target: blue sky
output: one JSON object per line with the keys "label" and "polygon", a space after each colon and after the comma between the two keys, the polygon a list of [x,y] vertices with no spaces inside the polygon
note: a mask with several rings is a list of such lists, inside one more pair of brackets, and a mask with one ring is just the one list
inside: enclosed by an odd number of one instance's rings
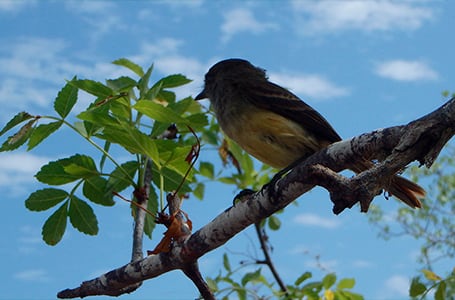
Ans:
{"label": "blue sky", "polygon": [[[52,102],[65,80],[74,77],[102,80],[129,73],[109,62],[121,57],[127,57],[146,68],[154,62],[156,71],[152,80],[174,73],[183,73],[195,81],[175,91],[181,97],[198,94],[203,84],[203,76],[210,66],[218,60],[231,57],[245,58],[268,71],[270,79],[290,89],[324,115],[343,137],[350,137],[382,127],[406,123],[442,105],[441,90],[454,90],[453,45],[454,1],[183,1],[0,1],[0,121],[2,127],[17,111],[26,110],[33,114],[49,114],[52,110]],[[113,208],[95,207],[101,229],[98,236],[90,238],[69,227],[61,243],[52,248],[41,241],[41,227],[49,212],[33,213],[26,210],[23,203],[29,193],[42,186],[32,178],[43,163],[78,152],[94,154],[93,149],[81,142],[69,130],[64,130],[30,153],[22,151],[0,154],[0,215],[2,219],[0,255],[2,289],[0,299],[52,299],[59,290],[79,285],[83,281],[126,263],[130,255],[132,222],[127,204],[117,203]],[[330,270],[340,277],[353,277],[357,279],[356,290],[370,299],[406,299],[409,278],[417,272],[418,242],[406,237],[385,241],[378,239],[376,230],[356,208],[335,216],[331,214],[331,203],[326,192],[317,188],[298,200],[299,206],[290,205],[281,216],[283,230],[269,233],[274,248],[273,257],[286,282],[292,282],[303,272],[312,271],[317,279]],[[119,299],[194,299],[198,292],[180,272],[173,272],[146,282],[137,292]],[[230,205],[236,190],[210,183],[204,202],[191,198],[183,204],[197,230]],[[204,276],[216,276],[222,264],[221,255],[227,251],[233,261],[244,260],[259,253],[253,230],[248,229],[220,248],[199,260]],[[392,216],[400,204],[379,198],[374,201]],[[92,98],[80,92],[81,101],[74,110],[84,109]],[[161,233],[155,233],[156,239],[146,241],[145,249],[153,249]],[[210,149],[203,149],[201,155],[211,156]],[[323,270],[317,264],[316,255]]]}

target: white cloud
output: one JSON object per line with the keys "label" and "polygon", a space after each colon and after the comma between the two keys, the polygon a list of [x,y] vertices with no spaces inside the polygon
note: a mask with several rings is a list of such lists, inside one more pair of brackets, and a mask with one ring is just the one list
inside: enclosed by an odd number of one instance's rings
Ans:
{"label": "white cloud", "polygon": [[410,285],[409,278],[406,277],[401,275],[393,275],[393,276],[387,279],[384,284],[384,290],[381,292],[383,296],[389,295],[393,295],[393,297],[404,297],[408,296],[409,286]]}
{"label": "white cloud", "polygon": [[57,94],[56,89],[40,87],[30,85],[25,87],[21,81],[16,79],[6,79],[0,83],[0,103],[3,108],[0,114],[0,123],[6,122],[8,120],[19,111],[31,109],[31,104],[41,107],[47,107]]}
{"label": "white cloud", "polygon": [[[38,171],[41,166],[49,160],[49,158],[39,156],[24,152],[16,152],[14,153],[6,153],[2,154],[2,158],[0,161],[0,173],[15,172],[26,174],[33,174]],[[5,183],[0,179],[0,185]]]}
{"label": "white cloud", "polygon": [[115,6],[115,2],[109,1],[94,1],[88,0],[80,1],[82,0],[78,0],[76,1],[66,1],[65,4],[67,8],[74,12],[82,13],[86,13],[103,14],[107,12],[112,10]]}
{"label": "white cloud", "polygon": [[138,59],[139,60],[149,59],[149,56],[162,56],[168,54],[176,54],[181,46],[183,45],[183,41],[178,39],[166,37],[167,38],[162,38],[157,40],[152,43],[142,43],[140,53]]}
{"label": "white cloud", "polygon": [[9,44],[8,47],[3,49],[3,53],[7,49],[7,53],[0,58],[0,65],[2,65],[0,72],[10,77],[19,77],[22,79],[29,79],[38,80],[46,82],[51,82],[62,81],[64,77],[63,74],[67,72],[60,64],[63,60],[60,55],[66,48],[66,44],[63,40],[46,38],[29,38],[20,38],[17,42]]}
{"label": "white cloud", "polygon": [[188,8],[197,8],[201,7],[204,3],[204,0],[185,0],[181,1],[169,0],[163,0],[165,1],[161,1],[161,3],[168,5],[171,7],[176,8],[183,8],[181,7]]}
{"label": "white cloud", "polygon": [[309,213],[301,213],[303,214],[296,215],[293,219],[294,222],[305,226],[309,226],[320,227],[330,229],[338,227],[341,224],[340,221],[330,218],[321,217],[321,216],[315,214]]}
{"label": "white cloud", "polygon": [[25,191],[23,187],[27,183],[35,182],[34,175],[40,168],[50,160],[49,158],[34,155],[29,153],[18,152],[16,153],[2,153],[2,158],[0,161],[0,187],[11,190],[10,193],[17,194],[23,194]]}
{"label": "white cloud", "polygon": [[110,63],[98,63],[90,60],[83,61],[76,59],[68,54],[68,44],[61,39],[30,37],[28,38],[21,38],[4,46],[0,46],[0,76],[6,78],[0,82],[0,103],[2,107],[0,114],[0,122],[5,121],[20,110],[28,110],[32,114],[37,107],[40,109],[39,113],[43,114],[43,108],[49,109],[59,90],[64,84],[66,79],[71,79],[75,74],[82,78],[92,78],[96,80],[102,80],[106,78],[114,78],[125,72],[121,68]]}
{"label": "white cloud", "polygon": [[90,34],[91,41],[97,41],[105,34],[110,32],[122,30],[126,30],[127,27],[125,22],[115,10],[118,7],[114,1],[92,1],[88,0],[82,1],[69,1],[65,2],[66,6],[69,11],[77,13],[82,16],[83,20],[92,27]]}
{"label": "white cloud", "polygon": [[30,270],[26,270],[19,272],[16,273],[12,276],[16,279],[17,279],[24,281],[43,282],[49,282],[50,280],[50,276],[49,278],[48,272],[42,269],[28,269]]}
{"label": "white cloud", "polygon": [[372,261],[362,260],[358,259],[360,260],[355,260],[352,264],[353,267],[358,268],[364,269],[365,268],[369,268],[373,266],[374,265],[370,262]]}
{"label": "white cloud", "polygon": [[431,80],[435,80],[439,77],[438,73],[429,66],[424,62],[420,61],[404,60],[391,60],[378,64],[375,71],[379,76],[390,79],[400,81],[410,81]]}
{"label": "white cloud", "polygon": [[281,73],[269,73],[270,80],[290,90],[297,95],[303,98],[307,97],[314,100],[319,100],[332,99],[330,98],[345,96],[349,94],[349,90],[346,88],[338,86],[321,76],[312,74],[299,74],[293,75]]}
{"label": "white cloud", "polygon": [[16,0],[1,0],[0,3],[0,12],[8,12],[6,13],[16,12],[21,10],[27,6],[36,3],[36,0],[24,0],[20,1]]}
{"label": "white cloud", "polygon": [[177,73],[181,73],[194,81],[175,90],[177,97],[185,97],[199,92],[203,85],[203,77],[210,65],[199,61],[197,59],[180,54],[179,50],[183,43],[181,40],[170,38],[163,38],[152,43],[144,43],[140,48],[139,53],[130,57],[131,60],[141,65],[147,66],[153,62],[154,64],[154,70],[159,72],[163,75],[168,75]]}
{"label": "white cloud", "polygon": [[276,23],[268,22],[262,22],[256,19],[250,9],[244,8],[237,8],[232,10],[228,11],[224,14],[224,22],[221,27],[221,30],[223,34],[222,38],[222,42],[227,42],[236,34],[243,32],[249,32],[254,34],[258,34],[264,32],[268,30],[275,30],[279,27]]}
{"label": "white cloud", "polygon": [[305,35],[309,35],[347,30],[376,31],[403,30],[414,30],[420,28],[424,22],[433,19],[434,13],[430,8],[415,2],[393,1],[328,1],[299,1],[297,0],[292,2],[292,7],[298,19],[297,30]]}
{"label": "white cloud", "polygon": [[36,252],[36,246],[42,244],[41,234],[40,229],[29,225],[25,225],[19,228],[19,234],[17,239],[18,241],[18,252],[19,252],[24,255],[32,254]]}

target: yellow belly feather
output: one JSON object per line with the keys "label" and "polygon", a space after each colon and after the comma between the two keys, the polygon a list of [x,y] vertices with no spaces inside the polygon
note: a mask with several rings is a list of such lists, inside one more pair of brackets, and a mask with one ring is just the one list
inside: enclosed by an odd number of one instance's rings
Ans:
{"label": "yellow belly feather", "polygon": [[222,126],[224,131],[230,138],[236,142],[247,152],[259,160],[275,168],[284,168],[303,156],[308,156],[321,148],[321,145],[304,129],[300,125],[277,114],[263,110],[253,112],[249,112],[247,118],[245,114],[235,122],[230,122]]}

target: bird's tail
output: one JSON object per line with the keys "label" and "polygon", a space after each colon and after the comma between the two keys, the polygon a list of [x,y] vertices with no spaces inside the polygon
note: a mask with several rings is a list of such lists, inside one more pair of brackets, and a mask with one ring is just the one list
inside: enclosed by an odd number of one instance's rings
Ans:
{"label": "bird's tail", "polygon": [[[398,175],[395,175],[392,179],[389,185],[385,190],[412,208],[421,208],[421,203],[419,199],[424,198],[426,193],[422,187],[415,183],[405,178]],[[357,174],[372,167],[373,163],[369,161],[362,161],[362,163],[356,165],[353,169]]]}
{"label": "bird's tail", "polygon": [[393,177],[391,182],[387,190],[390,193],[412,208],[421,208],[421,203],[419,199],[424,198],[425,194],[425,190],[420,186],[413,182],[407,179],[397,175]]}

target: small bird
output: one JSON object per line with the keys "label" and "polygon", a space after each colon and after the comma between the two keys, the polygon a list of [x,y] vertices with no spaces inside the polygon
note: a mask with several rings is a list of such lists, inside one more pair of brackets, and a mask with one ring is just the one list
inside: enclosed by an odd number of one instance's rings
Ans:
{"label": "small bird", "polygon": [[[206,74],[204,88],[194,99],[199,100],[208,98],[214,111],[219,124],[224,133],[248,153],[264,163],[276,168],[287,170],[289,167],[333,143],[342,140],[338,134],[323,116],[295,95],[286,89],[269,81],[264,70],[253,65],[247,60],[233,58],[221,61],[212,66]],[[424,189],[418,185],[396,174],[387,188],[387,191],[411,207],[422,207],[419,199],[424,197],[425,193]],[[367,160],[361,160],[352,167],[354,172],[359,173],[372,167],[373,163]]]}

